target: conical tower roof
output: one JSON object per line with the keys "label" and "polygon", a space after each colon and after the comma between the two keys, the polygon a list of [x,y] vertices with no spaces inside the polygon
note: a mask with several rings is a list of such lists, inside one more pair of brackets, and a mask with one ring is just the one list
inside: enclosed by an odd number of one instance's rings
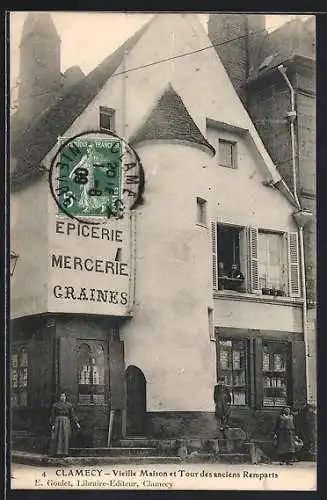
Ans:
{"label": "conical tower roof", "polygon": [[180,141],[185,142],[204,147],[212,154],[215,155],[215,150],[203,135],[188,112],[181,98],[174,89],[170,83],[159,99],[155,107],[150,114],[150,115],[130,140],[131,143],[135,145],[138,143],[151,140],[157,141],[158,140],[173,141],[171,142]]}
{"label": "conical tower roof", "polygon": [[33,34],[37,34],[45,36],[54,38],[60,41],[60,39],[53,21],[51,14],[48,12],[30,12],[27,16],[24,23],[22,33],[21,42],[21,46],[27,38]]}

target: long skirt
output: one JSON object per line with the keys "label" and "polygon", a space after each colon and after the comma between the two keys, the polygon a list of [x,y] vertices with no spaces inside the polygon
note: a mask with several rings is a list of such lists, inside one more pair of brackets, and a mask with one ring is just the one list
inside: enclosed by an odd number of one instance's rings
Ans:
{"label": "long skirt", "polygon": [[279,455],[282,455],[295,452],[295,434],[294,430],[290,429],[280,429],[277,434],[277,443],[276,450]]}
{"label": "long skirt", "polygon": [[70,434],[71,430],[70,423],[70,419],[66,416],[57,416],[55,420],[54,427],[54,431],[52,437],[51,450],[53,455],[68,455]]}

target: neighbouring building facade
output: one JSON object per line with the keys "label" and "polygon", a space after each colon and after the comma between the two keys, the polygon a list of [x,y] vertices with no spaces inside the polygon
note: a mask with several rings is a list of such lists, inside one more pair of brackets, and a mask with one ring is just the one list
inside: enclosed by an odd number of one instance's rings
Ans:
{"label": "neighbouring building facade", "polygon": [[[106,446],[110,411],[114,414],[113,439],[125,436],[172,437],[211,437],[217,432],[214,411],[213,392],[218,376],[223,376],[232,393],[231,421],[257,439],[267,439],[280,408],[287,403],[297,408],[306,401],[306,347],[304,335],[303,262],[297,222],[302,215],[295,198],[272,161],[214,48],[197,51],[209,45],[209,39],[195,14],[158,14],[82,80],[59,94],[60,98],[35,114],[27,130],[12,127],[11,249],[18,257],[11,284],[12,429],[29,431],[35,444],[46,443],[50,406],[60,391],[67,391],[81,422],[78,447]],[[58,148],[57,137],[68,138],[89,129],[114,130],[129,141],[141,159],[145,175],[143,201],[120,221],[106,220],[95,228],[60,214],[49,188],[48,170]],[[33,29],[28,41],[43,50],[39,38],[49,36],[36,26],[48,26],[54,54],[60,44],[49,14],[29,14],[25,24],[33,16]],[[242,279],[232,278],[232,265],[242,272]],[[113,272],[110,263],[120,261],[120,272]],[[169,60],[173,55],[189,52],[193,55]],[[47,71],[37,85],[47,85]],[[144,68],[150,61],[166,61]],[[29,65],[36,64],[34,53]],[[30,98],[35,94],[27,85]]]}
{"label": "neighbouring building facade", "polygon": [[[294,184],[293,168],[295,172],[295,187],[300,206],[312,213],[312,217],[304,226],[304,242],[307,314],[306,327],[307,349],[307,400],[316,404],[316,228],[316,79],[315,75],[316,45],[315,16],[310,16],[307,20],[295,19],[268,34],[265,28],[265,16],[261,14],[214,14],[209,17],[208,32],[213,43],[218,44],[216,49],[231,79],[278,170],[293,192]],[[294,93],[292,107],[292,92],[278,66],[283,66],[287,77]],[[292,118],[294,129],[294,151],[292,151],[291,122]],[[222,43],[237,37],[241,37],[229,43]]]}

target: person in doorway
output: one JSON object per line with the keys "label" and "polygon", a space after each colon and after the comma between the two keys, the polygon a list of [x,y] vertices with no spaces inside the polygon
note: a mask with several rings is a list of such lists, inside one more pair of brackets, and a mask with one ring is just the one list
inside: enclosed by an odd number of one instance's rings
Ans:
{"label": "person in doorway", "polygon": [[274,434],[274,439],[276,446],[276,451],[279,457],[280,462],[281,466],[283,464],[292,465],[294,461],[295,457],[295,428],[293,416],[289,407],[288,406],[283,409],[278,417],[275,425]]}
{"label": "person in doorway", "polygon": [[299,424],[299,434],[303,441],[303,448],[302,453],[304,453],[307,458],[311,455],[315,455],[317,447],[316,444],[317,439],[316,418],[316,411],[314,406],[310,404],[305,404],[299,412],[298,420]]}
{"label": "person in doorway", "polygon": [[71,427],[73,423],[77,429],[80,429],[80,425],[74,411],[71,403],[67,401],[66,393],[62,392],[60,395],[60,400],[53,404],[50,421],[51,429],[51,454],[55,456],[67,456],[69,448],[69,441],[71,433]]}
{"label": "person in doorway", "polygon": [[229,288],[236,291],[239,291],[243,284],[245,279],[243,274],[240,270],[238,265],[234,263],[232,266],[230,273],[228,274],[228,278],[229,278],[234,281],[229,281]]}
{"label": "person in doorway", "polygon": [[219,377],[218,382],[214,389],[215,414],[216,418],[218,419],[220,430],[224,430],[228,425],[229,418],[230,414],[231,396],[229,389],[226,387],[224,377]]}

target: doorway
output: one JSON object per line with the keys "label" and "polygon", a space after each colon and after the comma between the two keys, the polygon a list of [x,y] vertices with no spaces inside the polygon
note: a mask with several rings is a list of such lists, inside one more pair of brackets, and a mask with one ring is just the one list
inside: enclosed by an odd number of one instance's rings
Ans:
{"label": "doorway", "polygon": [[126,387],[126,430],[127,436],[145,436],[146,418],[146,380],[144,374],[138,367],[132,365],[127,368],[125,373]]}

